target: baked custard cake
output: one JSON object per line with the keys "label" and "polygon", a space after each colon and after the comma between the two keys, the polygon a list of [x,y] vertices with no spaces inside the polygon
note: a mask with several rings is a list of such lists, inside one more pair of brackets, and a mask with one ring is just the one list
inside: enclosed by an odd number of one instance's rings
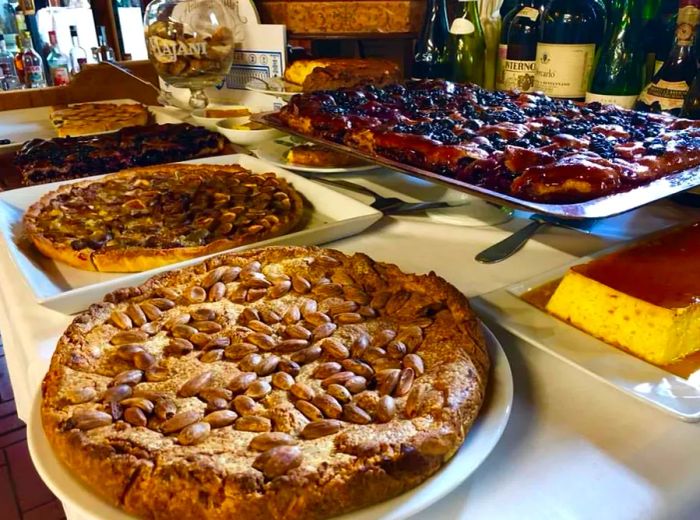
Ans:
{"label": "baked custard cake", "polygon": [[657,365],[667,365],[700,350],[700,271],[697,266],[700,255],[700,223],[667,233],[637,245],[571,268],[566,274],[547,304],[546,311],[611,344],[624,348],[639,357]]}
{"label": "baked custard cake", "polygon": [[46,256],[80,269],[111,272],[127,272],[142,271],[175,262],[237,247],[288,233],[301,223],[304,211],[303,199],[286,180],[272,173],[256,174],[238,165],[202,165],[169,164],[127,170],[98,179],[66,184],[45,195],[28,209],[23,218],[25,232],[37,249]]}
{"label": "baked custard cake", "polygon": [[149,113],[147,107],[138,103],[126,103],[122,104],[108,103],[82,103],[65,106],[58,106],[52,107],[49,117],[59,137],[88,135],[116,130],[125,127],[147,125],[149,118]]}
{"label": "baked custard cake", "polygon": [[92,489],[117,506],[145,518],[174,519],[194,518],[219,519],[311,520],[326,518],[388,499],[418,485],[437,470],[455,453],[467,434],[483,403],[490,362],[476,319],[464,296],[435,274],[407,275],[393,265],[374,262],[367,256],[317,248],[279,247],[216,256],[197,266],[157,276],[141,286],[119,290],[75,319],[60,340],[43,383],[42,417],[44,430],[57,456]]}

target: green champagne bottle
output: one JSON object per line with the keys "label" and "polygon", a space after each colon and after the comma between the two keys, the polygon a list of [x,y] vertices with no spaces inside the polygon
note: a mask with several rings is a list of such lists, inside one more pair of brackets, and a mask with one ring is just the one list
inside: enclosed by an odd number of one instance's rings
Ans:
{"label": "green champagne bottle", "polygon": [[606,104],[614,104],[626,108],[632,108],[645,85],[646,65],[646,55],[641,32],[643,28],[643,0],[611,0],[609,13],[610,29],[603,44],[598,50],[591,85],[586,95],[585,102],[597,101]]}
{"label": "green champagne bottle", "polygon": [[486,49],[484,33],[480,20],[478,0],[458,0],[463,7],[461,16],[455,19],[450,28],[450,55],[452,62],[452,72],[451,79],[456,82],[476,84],[480,86],[484,86],[485,66],[485,55]]}
{"label": "green champagne bottle", "polygon": [[697,62],[693,44],[700,19],[700,0],[680,0],[674,46],[666,60],[647,86],[642,91],[635,106],[637,110],[652,112],[666,112],[676,116],[680,114],[685,98],[697,73]]}
{"label": "green champagne bottle", "polygon": [[434,78],[447,78],[450,72],[449,59],[449,30],[446,0],[428,0],[424,23],[420,34],[415,46],[414,61],[412,76],[419,79]]}
{"label": "green champagne bottle", "polygon": [[566,98],[583,101],[588,88],[594,63],[596,45],[601,41],[604,22],[600,17],[599,12],[592,0],[551,0],[545,9],[540,22],[540,36],[537,48],[537,69],[534,88],[554,98]]}
{"label": "green champagne bottle", "polygon": [[506,58],[504,64],[502,90],[508,90],[517,89],[524,92],[530,92],[534,90],[534,84],[536,69],[536,56],[540,17],[544,9],[545,0],[529,0],[512,19],[508,32]]}

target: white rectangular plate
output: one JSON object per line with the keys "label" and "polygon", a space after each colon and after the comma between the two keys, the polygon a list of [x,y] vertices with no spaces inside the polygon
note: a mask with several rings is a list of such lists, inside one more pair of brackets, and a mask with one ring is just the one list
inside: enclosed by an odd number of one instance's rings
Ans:
{"label": "white rectangular plate", "polygon": [[588,262],[593,258],[607,254],[624,246],[616,246],[591,256],[581,258],[567,265],[505,288],[491,292],[471,300],[475,309],[498,322],[503,327],[522,339],[602,381],[646,403],[650,404],[687,422],[700,422],[700,382],[697,371],[690,379],[682,378],[624,352],[552,316],[521,299],[520,295],[545,283],[561,278],[572,265]]}
{"label": "white rectangular plate", "polygon": [[[39,302],[49,308],[66,313],[73,313],[86,309],[89,305],[98,301],[106,294],[120,287],[138,285],[157,273],[198,263],[206,256],[177,263],[140,273],[101,273],[79,270],[44,257],[21,237],[22,229],[21,219],[24,211],[44,194],[66,183],[53,183],[8,191],[0,194],[0,245],[11,257],[19,275],[24,278]],[[195,164],[238,164],[256,173],[272,172],[290,181],[312,206],[311,218],[303,229],[289,234],[234,249],[234,251],[270,245],[311,245],[324,243],[359,233],[381,218],[381,213],[349,197],[248,155],[236,154],[186,161]],[[68,183],[84,181],[79,179]]]}
{"label": "white rectangular plate", "polygon": [[[10,139],[12,143],[5,145],[0,145],[0,152],[7,152],[18,149],[26,141],[37,138],[46,139],[57,138],[57,134],[49,118],[51,107],[46,105],[41,107],[29,108],[0,112],[0,139]],[[139,102],[131,99],[118,99],[114,100],[96,101],[93,103],[135,104]],[[69,105],[76,105],[80,103],[72,103]]]}

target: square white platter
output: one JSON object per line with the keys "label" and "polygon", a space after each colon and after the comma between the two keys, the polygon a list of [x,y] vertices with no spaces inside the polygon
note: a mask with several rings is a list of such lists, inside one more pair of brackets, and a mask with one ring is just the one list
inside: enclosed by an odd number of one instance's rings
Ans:
{"label": "square white platter", "polygon": [[[139,285],[157,273],[198,263],[208,257],[201,257],[138,273],[101,273],[79,270],[44,257],[22,237],[22,217],[25,210],[43,195],[64,183],[53,183],[8,191],[0,193],[0,247],[10,255],[18,275],[24,279],[40,304],[52,309],[69,314],[86,309],[90,304],[100,301],[104,295],[120,287]],[[312,207],[308,221],[303,229],[278,237],[230,250],[235,251],[271,245],[314,245],[328,242],[359,233],[382,217],[380,212],[354,199],[251,156],[236,154],[185,161],[194,164],[239,164],[255,173],[273,172],[289,181],[306,199]],[[87,179],[77,179],[68,183],[83,181]]]}
{"label": "square white platter", "polygon": [[700,369],[687,379],[673,374],[610,345],[545,312],[523,300],[521,295],[548,282],[562,278],[570,266],[590,261],[595,257],[603,256],[631,244],[622,244],[577,260],[561,267],[502,289],[490,292],[470,300],[475,309],[518,337],[619,390],[656,407],[686,422],[700,422]]}
{"label": "square white platter", "polygon": [[[11,144],[0,145],[0,152],[9,152],[20,148],[24,142],[35,138],[48,139],[57,137],[56,131],[49,118],[51,110],[51,106],[42,106],[40,107],[11,110],[0,112],[0,139],[8,138],[12,140]],[[132,99],[116,99],[112,100],[96,101],[90,103],[110,103],[119,105],[124,104],[135,104],[139,102]],[[68,106],[78,105],[80,103],[72,103]],[[111,132],[100,132],[96,135]]]}

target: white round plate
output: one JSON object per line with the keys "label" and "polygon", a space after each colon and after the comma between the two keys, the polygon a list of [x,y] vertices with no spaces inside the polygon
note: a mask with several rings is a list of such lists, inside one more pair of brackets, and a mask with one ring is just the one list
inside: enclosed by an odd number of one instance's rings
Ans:
{"label": "white round plate", "polygon": [[[395,520],[404,519],[424,510],[451,492],[472,474],[493,450],[503,433],[510,415],[513,398],[513,381],[509,364],[501,345],[491,331],[482,326],[492,363],[492,370],[485,403],[477,420],[470,431],[465,441],[449,463],[421,485],[393,499],[336,518],[336,520]],[[106,502],[80,482],[55,456],[43,432],[40,411],[40,394],[35,399],[27,429],[28,445],[33,462],[42,479],[52,492],[73,512],[79,516],[71,520],[134,520],[132,516]]]}
{"label": "white round plate", "polygon": [[294,146],[306,142],[294,137],[283,137],[283,138],[267,141],[255,147],[252,151],[257,157],[274,165],[285,169],[310,173],[322,174],[337,173],[352,173],[368,171],[379,168],[377,164],[368,164],[351,167],[332,167],[327,168],[297,165],[287,162],[285,158],[285,153]]}

